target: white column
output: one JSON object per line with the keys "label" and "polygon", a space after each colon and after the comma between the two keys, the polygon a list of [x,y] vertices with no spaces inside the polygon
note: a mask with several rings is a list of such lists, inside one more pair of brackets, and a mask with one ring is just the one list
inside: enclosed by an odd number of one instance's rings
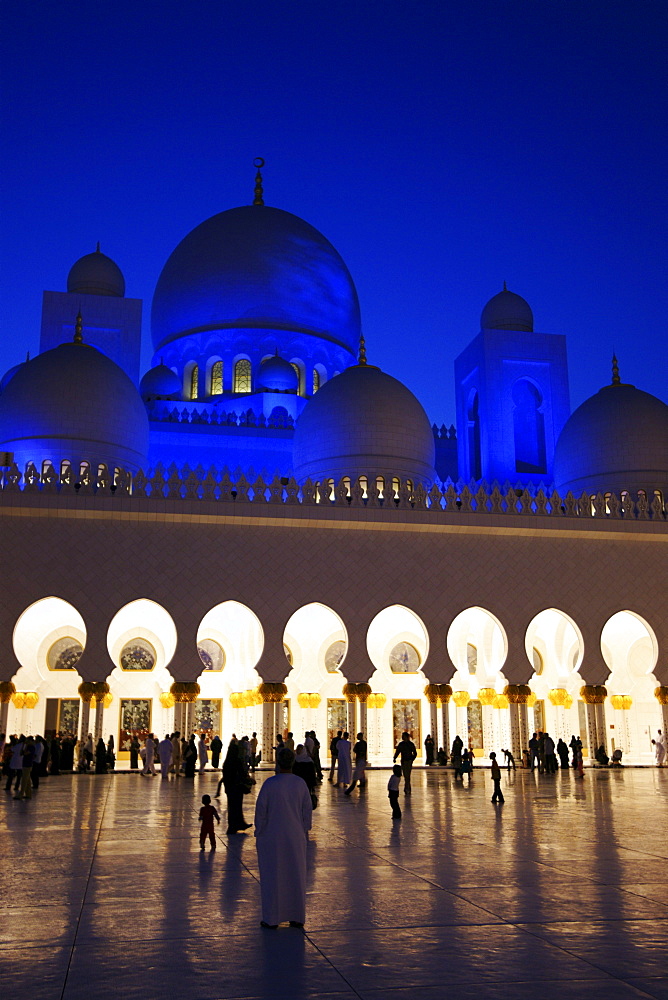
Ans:
{"label": "white column", "polygon": [[456,707],[456,731],[455,736],[459,735],[465,747],[468,747],[468,720],[467,707]]}
{"label": "white column", "polygon": [[439,737],[438,730],[438,704],[436,703],[430,703],[430,711],[431,735],[434,742],[434,758],[436,758],[436,754],[439,746],[438,737]]}
{"label": "white column", "polygon": [[275,713],[274,704],[270,702],[264,702],[262,706],[262,715],[260,741],[263,763],[270,765],[273,760],[273,755],[275,719]]}
{"label": "white column", "polygon": [[356,729],[355,722],[356,724],[356,699],[347,703],[347,727],[348,731],[351,736],[355,735]]}
{"label": "white column", "polygon": [[[594,751],[602,744],[605,748],[607,754],[608,742],[608,733],[606,725],[605,712],[605,704],[602,702],[593,706],[595,711],[595,725],[597,736],[597,742]],[[593,755],[591,749],[589,753]]]}
{"label": "white column", "polygon": [[94,742],[96,746],[98,740],[102,737],[103,722],[104,704],[103,700],[96,700],[95,712],[94,735]]}
{"label": "white column", "polygon": [[360,716],[359,727],[360,731],[364,734],[364,738],[368,741],[367,726],[367,718],[368,718],[366,702],[360,702],[359,711],[359,718]]}
{"label": "white column", "polygon": [[448,756],[450,756],[451,741],[450,738],[449,715],[449,702],[442,702],[441,711],[441,718],[442,722],[441,733],[441,740],[439,745],[443,748]]}
{"label": "white column", "polygon": [[80,719],[80,738],[85,742],[87,738],[89,730],[90,712],[90,701],[82,701],[82,707]]}
{"label": "white column", "polygon": [[492,706],[482,705],[482,712],[483,745],[485,752],[485,756],[489,755],[489,751],[496,749],[494,718],[495,711]]}
{"label": "white column", "polygon": [[7,726],[9,705],[9,701],[0,703],[0,733],[4,733],[7,734]]}
{"label": "white column", "polygon": [[526,705],[519,704],[511,702],[509,706],[510,726],[510,748],[517,764],[522,760],[522,752],[526,745],[526,722],[522,720],[522,710],[524,710],[524,720],[526,720]]}

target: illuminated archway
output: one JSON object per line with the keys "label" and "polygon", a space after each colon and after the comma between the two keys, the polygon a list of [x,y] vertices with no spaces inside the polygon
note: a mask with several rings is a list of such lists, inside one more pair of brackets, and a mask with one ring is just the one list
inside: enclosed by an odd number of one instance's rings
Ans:
{"label": "illuminated archway", "polygon": [[[605,713],[611,751],[617,747],[637,763],[650,763],[653,758],[653,749],[650,741],[662,725],[660,709],[653,693],[659,683],[653,673],[658,657],[658,644],[654,631],[646,620],[631,610],[623,610],[611,616],[603,627],[601,635],[601,652],[610,672],[606,685],[609,697],[606,702]],[[616,709],[617,699],[613,702],[612,697],[626,695],[632,700],[628,709]]]}
{"label": "illuminated archway", "polygon": [[[454,704],[451,717],[457,735],[479,755],[494,750],[499,754],[501,748],[510,746],[509,713],[507,708],[495,709],[489,700],[503,691],[506,681],[502,671],[507,656],[508,646],[506,634],[499,620],[488,610],[475,606],[464,610],[455,617],[448,630],[446,642],[448,654],[456,670],[450,683],[461,705]],[[466,694],[470,700],[466,703]]]}
{"label": "illuminated archway", "polygon": [[533,672],[529,683],[536,697],[530,722],[530,729],[550,733],[556,743],[561,738],[568,744],[573,734],[579,735],[583,742],[583,748],[589,753],[588,732],[584,704],[578,697],[584,682],[578,672],[584,656],[584,642],[576,622],[565,613],[555,608],[548,608],[536,615],[529,624],[525,637],[525,650],[529,661],[533,666]]}

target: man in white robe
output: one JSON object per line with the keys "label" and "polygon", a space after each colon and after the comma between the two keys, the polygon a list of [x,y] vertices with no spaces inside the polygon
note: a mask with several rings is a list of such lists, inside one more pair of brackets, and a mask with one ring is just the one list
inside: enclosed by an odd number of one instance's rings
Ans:
{"label": "man in white robe", "polygon": [[344,732],[342,739],[340,739],[337,745],[338,763],[338,767],[336,787],[341,783],[345,786],[350,785],[352,778],[351,749],[351,745],[348,732]]}
{"label": "man in white robe", "polygon": [[208,750],[204,735],[201,735],[198,742],[199,773],[202,773],[205,769],[208,759]]}
{"label": "man in white robe", "polygon": [[179,731],[175,731],[172,736],[171,740],[172,746],[172,759],[171,770],[175,773],[177,777],[181,776],[180,772],[181,768],[181,735]]}
{"label": "man in white robe", "polygon": [[291,773],[295,755],[293,751],[282,749],[277,754],[278,773],[264,782],[257,797],[255,816],[255,832],[261,883],[262,927],[273,929],[287,920],[293,926],[302,927],[305,921],[307,841],[312,822],[312,805],[308,787],[302,778]]}
{"label": "man in white robe", "polygon": [[158,748],[161,770],[161,775],[163,779],[168,779],[169,771],[171,766],[173,749],[171,740],[167,734],[165,738],[159,743]]}
{"label": "man in white robe", "polygon": [[145,760],[144,767],[141,773],[143,775],[151,774],[152,776],[156,776],[155,763],[155,742],[153,737],[153,733],[149,733],[146,739],[144,748],[145,754]]}
{"label": "man in white robe", "polygon": [[662,733],[662,730],[658,730],[658,734],[656,740],[652,740],[655,748],[655,757],[657,766],[661,767],[664,763],[666,755],[666,750],[665,739]]}

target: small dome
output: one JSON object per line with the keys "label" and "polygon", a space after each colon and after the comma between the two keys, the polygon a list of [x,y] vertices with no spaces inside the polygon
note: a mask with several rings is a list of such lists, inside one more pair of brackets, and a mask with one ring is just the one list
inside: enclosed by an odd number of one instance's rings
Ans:
{"label": "small dome", "polygon": [[277,355],[266,359],[262,363],[259,370],[257,382],[258,388],[281,392],[297,392],[299,387],[299,376],[291,364]]}
{"label": "small dome", "polygon": [[89,461],[93,469],[97,463],[133,470],[144,464],[148,451],[149,425],[145,407],[133,382],[121,368],[98,350],[85,344],[65,343],[34,358],[16,373],[0,397],[0,450],[14,451],[16,464],[22,469],[31,461],[39,469],[43,461],[51,460],[56,467],[65,459],[72,461]]}
{"label": "small dome", "polygon": [[125,282],[122,272],[113,260],[98,250],[86,255],[77,260],[70,270],[67,281],[67,293],[93,294],[99,295],[123,297],[125,293]]}
{"label": "small dome", "polygon": [[355,365],[326,382],[306,406],[296,423],[293,447],[295,476],[301,483],[308,478],[316,482],[332,477],[337,483],[345,475],[354,480],[360,476],[408,479],[429,486],[436,479],[434,470],[435,450],[433,433],[425,412],[418,400],[401,382],[370,365]]}
{"label": "small dome", "polygon": [[251,205],[224,211],[201,223],[182,240],[168,259],[158,279],[152,305],[152,333],[155,349],[197,332],[216,329],[255,331],[263,338],[267,330],[284,332],[287,341],[296,333],[318,337],[355,353],[360,334],[359,304],[353,281],[341,256],[323,235],[299,217],[274,207]]}
{"label": "small dome", "polygon": [[182,387],[180,379],[174,371],[162,363],[146,371],[140,382],[140,393],[143,399],[162,398],[174,399],[181,396]]}
{"label": "small dome", "polygon": [[0,380],[0,392],[7,386],[10,381],[14,376],[26,362],[21,362],[7,370]]}
{"label": "small dome", "polygon": [[504,286],[503,290],[491,298],[484,307],[481,316],[481,329],[493,329],[526,332],[533,332],[533,314],[531,308],[524,298],[517,294],[509,291]]}
{"label": "small dome", "polygon": [[584,491],[591,495],[597,493],[645,490],[650,501],[655,488],[668,495],[668,406],[656,397],[630,385],[614,384],[605,387],[584,402],[568,419],[559,437],[554,453],[554,477],[556,489],[562,496],[570,491],[578,497]]}

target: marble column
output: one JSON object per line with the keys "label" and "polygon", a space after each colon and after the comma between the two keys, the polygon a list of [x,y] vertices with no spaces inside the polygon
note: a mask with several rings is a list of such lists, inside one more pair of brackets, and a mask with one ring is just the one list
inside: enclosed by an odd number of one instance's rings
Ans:
{"label": "marble column", "polygon": [[7,726],[9,705],[9,701],[3,701],[0,705],[0,732],[7,734]]}
{"label": "marble column", "polygon": [[528,745],[529,733],[528,735],[527,707],[525,703],[517,703],[511,702],[509,706],[510,720],[510,733],[511,751],[518,765],[523,758],[522,755],[523,751]]}
{"label": "marble column", "polygon": [[451,746],[449,720],[449,702],[443,701],[441,704],[441,718],[442,722],[441,741],[440,746],[442,746],[449,758]]}
{"label": "marble column", "polygon": [[596,737],[597,741],[593,751],[590,746],[590,754],[592,758],[600,745],[603,745],[607,754],[608,742],[608,735],[605,717],[605,706],[603,701],[594,705],[595,715]]}
{"label": "marble column", "polygon": [[668,751],[668,704],[664,704],[660,706],[662,714],[662,734],[664,737],[664,743],[666,743],[667,753]]}
{"label": "marble column", "polygon": [[598,716],[598,710],[603,706],[596,704],[586,703],[586,709],[587,731],[589,750],[589,757],[590,761],[594,761],[596,751],[601,743]]}
{"label": "marble column", "polygon": [[350,735],[354,736],[356,732],[356,699],[347,702],[347,728]]}
{"label": "marble column", "polygon": [[94,742],[96,746],[98,740],[102,737],[103,726],[104,698],[100,699],[96,699],[94,728]]}
{"label": "marble column", "polygon": [[[367,739],[367,707],[366,702],[360,702],[359,707],[359,730],[364,734],[364,738]],[[356,732],[354,735],[356,736]]]}
{"label": "marble column", "polygon": [[495,711],[493,707],[488,705],[482,705],[482,712],[483,746],[485,752],[485,756],[488,756],[489,752],[496,749],[495,729],[494,720],[494,715]]}
{"label": "marble column", "polygon": [[85,742],[88,736],[90,721],[90,700],[82,701],[82,705],[80,721],[80,738]]}
{"label": "marble column", "polygon": [[273,760],[274,734],[275,726],[275,711],[273,702],[264,702],[262,706],[262,715],[260,741],[262,760],[265,764],[270,765]]}
{"label": "marble column", "polygon": [[436,757],[436,753],[439,745],[438,738],[438,706],[437,702],[430,703],[430,712],[431,732],[434,748],[434,757]]}

